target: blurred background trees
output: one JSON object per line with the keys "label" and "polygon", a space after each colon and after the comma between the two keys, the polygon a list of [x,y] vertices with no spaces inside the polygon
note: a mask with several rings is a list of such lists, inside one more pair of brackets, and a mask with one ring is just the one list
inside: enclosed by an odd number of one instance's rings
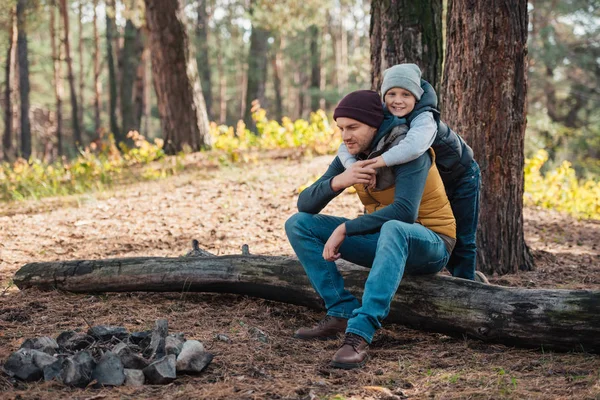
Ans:
{"label": "blurred background trees", "polygon": [[[201,91],[209,120],[221,124],[235,125],[240,118],[252,129],[252,101],[257,98],[270,117],[308,118],[310,112],[320,108],[330,112],[344,93],[360,88],[379,87],[381,71],[391,65],[409,59],[420,63],[426,77],[440,90],[443,52],[440,36],[444,36],[442,12],[447,13],[447,3],[435,0],[415,4],[398,0],[269,1],[265,0],[180,0],[182,18],[187,34],[191,57],[195,58]],[[111,132],[118,141],[127,142],[126,133],[136,129],[149,138],[164,137],[152,72],[152,61],[144,0],[0,0],[0,61],[4,73],[0,74],[2,150],[0,156],[4,161],[32,154],[38,158],[52,159],[61,154],[74,155],[77,145],[86,145],[97,139],[99,134]],[[598,0],[530,0],[528,4],[528,124],[526,136],[526,155],[544,147],[549,153],[548,169],[567,159],[571,160],[580,176],[600,173],[600,6]]]}

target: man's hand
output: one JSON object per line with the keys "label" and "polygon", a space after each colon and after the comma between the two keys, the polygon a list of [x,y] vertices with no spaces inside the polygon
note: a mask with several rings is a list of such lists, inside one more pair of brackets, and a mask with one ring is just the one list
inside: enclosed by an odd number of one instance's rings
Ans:
{"label": "man's hand", "polygon": [[376,158],[371,160],[358,161],[342,173],[334,177],[331,182],[331,186],[334,191],[338,191],[360,183],[367,185],[376,174],[376,170],[371,166],[376,162]]}
{"label": "man's hand", "polygon": [[339,249],[346,237],[346,231],[345,222],[336,228],[332,233],[329,238],[324,247],[323,254],[323,258],[328,261],[334,261],[338,260],[341,256]]}

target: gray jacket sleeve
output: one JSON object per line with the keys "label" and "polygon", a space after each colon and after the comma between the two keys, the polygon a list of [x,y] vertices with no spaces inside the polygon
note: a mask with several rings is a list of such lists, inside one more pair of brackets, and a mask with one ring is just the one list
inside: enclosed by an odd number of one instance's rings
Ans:
{"label": "gray jacket sleeve", "polygon": [[392,147],[386,152],[381,155],[387,166],[395,166],[409,162],[424,154],[430,148],[434,141],[436,136],[438,127],[432,112],[423,112],[414,119],[411,123],[410,128],[407,132],[405,138],[396,145]]}
{"label": "gray jacket sleeve", "polygon": [[342,144],[339,146],[337,155],[341,162],[344,168],[347,169],[351,167],[357,161],[355,157],[348,152],[347,148],[344,143],[340,143]]}
{"label": "gray jacket sleeve", "polygon": [[336,176],[344,172],[344,167],[337,156],[330,165],[327,171],[315,182],[310,186],[301,192],[298,199],[297,206],[299,212],[304,212],[314,214],[318,213],[333,199],[338,195],[344,191],[342,190],[336,192],[331,189],[331,180]]}

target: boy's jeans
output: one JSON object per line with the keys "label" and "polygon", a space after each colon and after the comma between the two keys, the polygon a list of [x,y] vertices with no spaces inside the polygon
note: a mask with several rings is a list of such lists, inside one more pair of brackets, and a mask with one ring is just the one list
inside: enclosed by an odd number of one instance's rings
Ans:
{"label": "boy's jeans", "polygon": [[346,237],[340,249],[341,257],[346,260],[371,269],[365,285],[361,306],[358,300],[344,288],[344,281],[334,262],[326,261],[322,256],[324,245],[337,226],[349,219],[318,214],[298,213],[288,219],[285,225],[286,233],[293,248],[305,270],[312,285],[324,301],[328,315],[349,319],[346,332],[358,334],[370,343],[376,330],[381,327],[381,322],[389,313],[391,301],[405,272],[409,274],[433,274],[439,272],[446,264],[449,258],[449,254],[442,239],[432,231],[419,224],[410,224],[398,221],[387,221],[378,233]]}
{"label": "boy's jeans", "polygon": [[470,167],[465,173],[445,188],[456,220],[457,229],[456,233],[457,237],[457,241],[447,266],[448,271],[455,277],[474,280],[476,267],[476,255],[477,251],[476,240],[476,235],[479,212],[480,184],[481,184],[480,171],[478,164],[473,160]]}

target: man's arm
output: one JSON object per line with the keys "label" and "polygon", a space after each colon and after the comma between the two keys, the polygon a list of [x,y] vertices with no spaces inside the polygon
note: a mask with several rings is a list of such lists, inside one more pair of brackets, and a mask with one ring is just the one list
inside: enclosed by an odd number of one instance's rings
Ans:
{"label": "man's arm", "polygon": [[346,235],[348,236],[372,233],[379,231],[382,225],[389,220],[397,220],[409,223],[414,223],[418,217],[418,212],[425,184],[432,161],[430,154],[427,152],[411,162],[400,165],[394,168],[395,176],[395,194],[393,203],[388,206],[369,214],[363,215],[345,223],[346,227]]}
{"label": "man's arm", "polygon": [[377,172],[369,166],[375,161],[371,160],[359,161],[352,165],[349,169],[345,169],[337,156],[330,165],[327,172],[309,187],[300,193],[298,200],[298,211],[315,214],[320,212],[330,201],[338,195],[346,188],[358,183],[367,184]]}

